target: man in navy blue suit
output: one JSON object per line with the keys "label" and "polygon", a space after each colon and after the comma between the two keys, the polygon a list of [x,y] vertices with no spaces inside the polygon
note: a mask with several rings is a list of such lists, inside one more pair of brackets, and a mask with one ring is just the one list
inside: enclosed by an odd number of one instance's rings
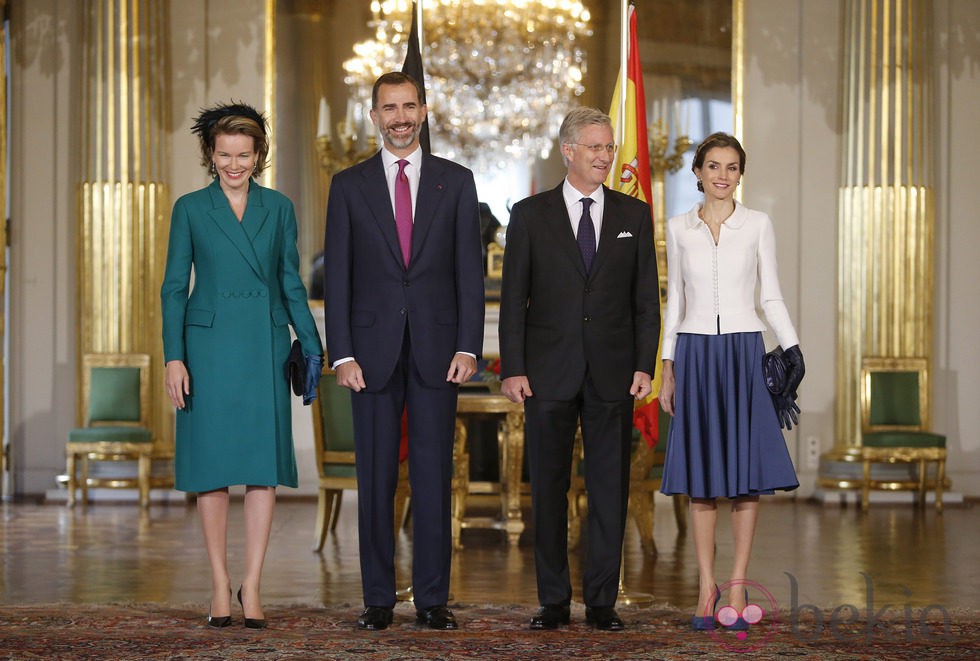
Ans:
{"label": "man in navy blue suit", "polygon": [[395,601],[394,542],[394,493],[396,488],[402,411],[407,407],[409,468],[413,517],[413,585],[418,624],[435,629],[457,629],[454,613],[447,608],[451,555],[450,510],[453,442],[458,385],[473,377],[483,340],[484,298],[478,201],[472,172],[456,163],[424,153],[418,140],[426,112],[419,83],[402,72],[382,74],[373,87],[371,118],[383,137],[383,147],[376,155],[334,176],[329,193],[324,246],[324,299],[327,351],[339,384],[351,389],[358,486],[359,540],[364,610],[357,622],[361,629],[380,630],[390,625]]}

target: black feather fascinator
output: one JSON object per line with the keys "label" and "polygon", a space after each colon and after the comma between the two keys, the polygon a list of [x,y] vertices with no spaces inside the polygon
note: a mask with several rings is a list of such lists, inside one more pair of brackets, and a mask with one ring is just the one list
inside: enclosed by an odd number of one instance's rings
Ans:
{"label": "black feather fascinator", "polygon": [[219,104],[211,108],[203,109],[197,117],[190,130],[204,142],[209,145],[213,143],[212,127],[220,120],[226,117],[233,116],[245,117],[256,122],[264,134],[267,134],[267,124],[265,116],[250,105],[240,102],[233,102],[228,104]]}

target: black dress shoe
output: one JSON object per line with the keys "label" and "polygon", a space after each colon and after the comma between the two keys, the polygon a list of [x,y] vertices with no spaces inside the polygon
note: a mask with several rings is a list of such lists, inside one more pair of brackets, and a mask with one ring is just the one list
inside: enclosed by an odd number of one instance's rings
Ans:
{"label": "black dress shoe", "polygon": [[566,605],[544,605],[539,609],[538,613],[531,618],[529,627],[533,630],[550,630],[557,629],[559,625],[568,625],[570,622],[570,608]]}
{"label": "black dress shoe", "polygon": [[439,630],[454,630],[458,628],[458,624],[452,611],[445,606],[436,606],[423,609],[416,610],[416,624],[425,626],[430,629]]}
{"label": "black dress shoe", "polygon": [[594,608],[586,608],[586,623],[598,629],[612,631],[617,631],[625,628],[625,624],[613,607],[596,607]]}
{"label": "black dress shoe", "polygon": [[382,630],[388,627],[393,621],[393,609],[390,607],[367,606],[358,619],[357,624],[360,629],[371,630]]}

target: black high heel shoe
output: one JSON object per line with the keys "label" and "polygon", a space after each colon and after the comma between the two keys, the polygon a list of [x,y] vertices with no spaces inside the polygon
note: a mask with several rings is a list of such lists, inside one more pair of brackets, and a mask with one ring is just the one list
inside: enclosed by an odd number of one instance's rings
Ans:
{"label": "black high heel shoe", "polygon": [[210,603],[209,605],[209,611],[207,621],[207,626],[211,628],[222,628],[230,626],[232,622],[232,618],[231,615],[226,616],[214,617],[211,614]]}
{"label": "black high heel shoe", "polygon": [[[267,625],[266,619],[260,619],[244,617],[244,627],[252,629],[264,629]],[[244,607],[242,597],[242,588],[240,587],[238,591],[237,596],[239,603],[242,607],[244,614]]]}

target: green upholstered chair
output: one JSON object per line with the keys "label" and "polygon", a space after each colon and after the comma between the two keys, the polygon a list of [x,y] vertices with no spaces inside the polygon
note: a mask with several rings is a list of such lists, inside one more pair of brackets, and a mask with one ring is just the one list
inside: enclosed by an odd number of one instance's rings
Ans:
{"label": "green upholstered chair", "polygon": [[[140,505],[145,507],[149,505],[150,472],[153,443],[152,433],[148,426],[149,398],[148,374],[150,365],[150,356],[146,354],[84,354],[82,361],[80,420],[82,426],[69,432],[66,450],[68,481],[68,505],[74,506],[77,487],[81,487],[83,504],[88,502],[88,486],[118,488],[138,488]],[[137,461],[137,475],[133,478],[90,478],[89,461]],[[81,479],[76,475],[81,464]]]}
{"label": "green upholstered chair", "polygon": [[[928,361],[924,358],[895,358],[865,357],[862,362],[860,389],[862,436],[862,510],[868,509],[870,490],[916,490],[918,505],[924,506],[927,490],[935,490],[937,511],[942,511],[942,495],[945,485],[946,437],[929,431],[929,396]],[[908,479],[875,479],[872,475],[872,465],[878,463],[895,464],[900,463],[917,464],[917,475],[910,474]],[[927,469],[930,463],[936,466],[931,476]]]}
{"label": "green upholstered chair", "polygon": [[[357,490],[353,424],[349,389],[337,384],[335,372],[325,367],[317,389],[318,396],[312,407],[315,454],[319,478],[318,505],[313,550],[318,552],[322,549],[327,531],[336,529],[344,490]],[[407,475],[407,462],[401,462],[395,502],[402,505],[402,516],[396,516],[396,529],[403,526],[408,509],[409,489]]]}
{"label": "green upholstered chair", "polygon": [[[627,516],[636,523],[641,546],[645,552],[656,555],[657,551],[653,537],[655,496],[661,485],[669,425],[671,417],[661,410],[658,403],[658,442],[652,449],[637,429],[632,430],[634,434],[630,473],[630,497]],[[576,435],[571,485],[569,496],[569,548],[577,547],[580,536],[582,512],[585,503],[584,454],[579,430]],[[687,496],[673,496],[672,500],[679,534],[687,530]]]}

